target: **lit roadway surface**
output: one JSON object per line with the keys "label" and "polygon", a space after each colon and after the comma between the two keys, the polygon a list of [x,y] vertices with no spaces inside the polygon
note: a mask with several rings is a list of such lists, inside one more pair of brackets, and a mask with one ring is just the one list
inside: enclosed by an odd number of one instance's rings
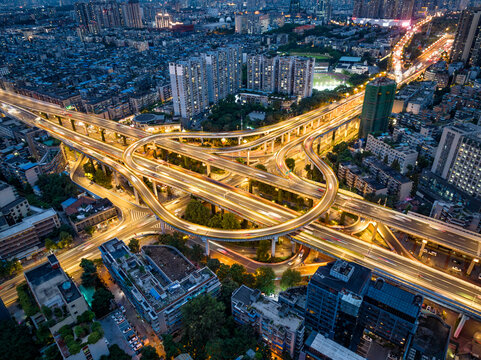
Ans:
{"label": "lit roadway surface", "polygon": [[[431,268],[417,262],[407,259],[393,253],[331,229],[315,224],[306,226],[305,230],[294,236],[296,240],[320,251],[345,259],[357,261],[373,269],[377,273],[381,274],[385,273],[410,287],[416,288],[424,294],[432,292],[431,297],[439,301],[443,301],[455,308],[464,310],[468,314],[477,316],[481,315],[481,307],[477,300],[480,288],[467,282]],[[120,173],[128,179],[140,193],[145,202],[158,215],[162,215],[163,220],[174,226],[179,225],[181,230],[185,231],[184,225],[197,235],[203,235],[209,238],[219,236],[219,239],[227,235],[221,230],[212,237],[212,232],[217,230],[202,227],[181,221],[175,216],[164,218],[169,211],[162,207],[153,196],[149,189],[137,176],[133,171],[107,155],[103,148],[96,148],[99,141],[89,138],[84,140],[83,136],[39,118],[36,126],[46,129],[70,146],[79,149],[87,155],[98,159]],[[328,179],[328,193],[334,193],[337,186],[337,180],[329,178],[329,169],[322,168],[322,162],[312,156],[312,161],[321,168]],[[238,239],[255,238],[260,238],[262,233],[274,229],[279,229],[279,225],[274,225],[269,228],[245,230],[249,233]],[[292,212],[283,209],[285,217],[293,216]],[[279,209],[271,204],[271,211],[281,213]],[[238,231],[233,231],[228,233],[231,240],[233,236]],[[76,262],[83,256],[75,252]],[[327,202],[331,202],[335,199],[324,196]],[[385,213],[387,209],[379,207]],[[164,169],[172,169],[169,165]],[[403,214],[393,212],[398,216]],[[309,147],[306,140],[305,147]],[[104,144],[103,147],[112,147]],[[110,122],[102,120],[105,124]],[[443,230],[432,229],[439,232]]]}

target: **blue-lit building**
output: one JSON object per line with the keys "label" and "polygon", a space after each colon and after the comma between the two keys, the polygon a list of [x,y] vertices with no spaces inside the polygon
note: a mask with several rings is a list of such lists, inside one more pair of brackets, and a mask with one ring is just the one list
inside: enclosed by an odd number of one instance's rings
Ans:
{"label": "blue-lit building", "polygon": [[140,254],[132,254],[124,242],[114,238],[99,247],[104,264],[137,311],[152,327],[154,331],[160,334],[167,333],[172,333],[180,329],[182,321],[181,307],[194,298],[202,294],[218,295],[221,285],[215,274],[206,267],[198,269],[174,247],[168,246],[143,246]]}
{"label": "blue-lit building", "polygon": [[364,296],[363,304],[359,320],[365,329],[399,346],[404,347],[410,340],[416,331],[418,320],[420,314],[423,301],[423,296],[409,292],[391,284],[380,278],[375,281],[371,281],[367,292]]}
{"label": "blue-lit building", "polygon": [[334,340],[345,347],[355,346],[355,344],[351,344],[353,338],[360,338],[360,336],[355,336],[356,325],[364,295],[367,291],[371,277],[371,270],[362,266],[349,262],[338,260],[318,269],[311,279],[308,286],[307,295],[305,318],[306,327]]}
{"label": "blue-lit building", "polygon": [[364,332],[370,332],[385,339],[398,346],[405,347],[409,342],[416,330],[423,300],[422,296],[413,293],[391,284],[380,278],[375,281],[371,280],[372,275],[370,270],[362,266],[341,260],[337,260],[323,267],[319,267],[309,283],[307,295],[305,318],[306,327],[352,350],[356,349]]}

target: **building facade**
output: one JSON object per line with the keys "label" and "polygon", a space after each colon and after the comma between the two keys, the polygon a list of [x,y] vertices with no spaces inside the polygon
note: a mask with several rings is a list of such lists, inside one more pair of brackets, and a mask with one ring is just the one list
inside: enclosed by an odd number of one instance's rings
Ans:
{"label": "building facade", "polygon": [[396,88],[396,84],[394,80],[386,78],[377,78],[366,85],[364,99],[361,116],[360,132],[359,133],[360,137],[365,138],[369,134],[375,132],[385,132],[388,128],[390,115],[392,110]]}

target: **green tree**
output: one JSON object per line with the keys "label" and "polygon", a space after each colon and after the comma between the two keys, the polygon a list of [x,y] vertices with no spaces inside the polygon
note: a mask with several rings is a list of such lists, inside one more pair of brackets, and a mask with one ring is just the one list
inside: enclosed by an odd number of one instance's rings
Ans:
{"label": "green tree", "polygon": [[256,250],[256,255],[257,261],[265,262],[269,260],[270,256],[271,244],[269,240],[261,240]]}
{"label": "green tree", "polygon": [[243,265],[236,263],[234,263],[230,268],[230,275],[232,279],[233,280],[239,284],[242,284],[243,282],[244,274],[246,273],[246,269]]}
{"label": "green tree", "polygon": [[229,278],[225,278],[221,283],[222,284],[221,289],[219,296],[219,300],[225,305],[226,309],[230,314],[231,305],[230,307],[232,293],[240,286],[238,283],[233,280]]}
{"label": "green tree", "polygon": [[16,324],[14,321],[9,320],[5,321],[0,321],[0,343],[2,359],[17,360],[24,360],[35,359],[40,355],[39,351],[32,338],[32,335],[27,326]]}
{"label": "green tree", "polygon": [[108,290],[104,288],[100,288],[95,291],[93,296],[92,305],[92,309],[95,314],[97,318],[101,318],[106,315],[110,312],[111,302],[114,298],[113,294]]}
{"label": "green tree", "polygon": [[174,341],[172,335],[168,334],[164,334],[163,336],[162,334],[163,346],[166,356],[166,360],[170,360],[180,354],[180,349],[179,345],[175,342]]}
{"label": "green tree", "polygon": [[223,304],[216,299],[209,295],[200,295],[195,298],[186,304],[181,308],[183,319],[185,333],[183,339],[189,353],[194,355],[195,360],[206,359],[205,347],[207,343],[217,337],[225,321],[225,308]]}
{"label": "green tree", "polygon": [[274,281],[275,277],[275,274],[271,267],[264,266],[258,268],[256,272],[256,288],[262,292],[268,295],[272,294],[275,289]]}
{"label": "green tree", "polygon": [[211,227],[212,228],[222,228],[222,214],[220,213],[218,213],[209,219],[207,226]]}
{"label": "green tree", "polygon": [[231,276],[230,273],[230,266],[225,264],[221,263],[216,273],[216,274],[220,281],[221,281]]}
{"label": "green tree", "polygon": [[287,167],[292,171],[294,171],[295,167],[295,159],[291,158],[287,158],[285,161]]}
{"label": "green tree", "polygon": [[27,317],[28,316],[29,317],[35,315],[39,310],[39,309],[36,303],[33,298],[33,296],[30,291],[27,284],[25,283],[21,283],[23,284],[18,285],[16,289],[19,302],[21,307],[24,311]]}
{"label": "green tree", "polygon": [[240,229],[240,224],[237,218],[231,213],[224,213],[223,217],[222,218],[222,222],[221,224],[223,229]]}
{"label": "green tree", "polygon": [[140,243],[138,239],[133,238],[129,241],[128,246],[131,252],[136,253],[138,253],[140,250]]}
{"label": "green tree", "polygon": [[198,224],[203,225],[207,225],[210,218],[209,210],[199,201],[193,198],[188,204],[186,208],[184,216],[186,220]]}
{"label": "green tree", "polygon": [[66,248],[70,246],[73,242],[73,237],[70,233],[65,231],[61,231],[59,235],[59,239],[60,239],[57,245],[60,249]]}
{"label": "green tree", "polygon": [[204,257],[204,249],[198,244],[194,244],[192,247],[191,252],[190,252],[192,260],[196,262],[200,262]]}
{"label": "green tree", "polygon": [[287,269],[283,272],[280,283],[283,290],[293,287],[297,285],[301,282],[302,278],[301,277],[301,273],[295,270],[291,269]]}
{"label": "green tree", "polygon": [[258,165],[254,165],[256,166],[254,167],[260,170],[267,171],[267,169],[265,165],[261,164],[256,164]]}
{"label": "green tree", "polygon": [[120,348],[117,344],[112,344],[114,345],[109,346],[109,355],[103,355],[100,360],[131,360],[131,357]]}
{"label": "green tree", "polygon": [[219,268],[221,264],[219,260],[215,258],[209,258],[207,261],[207,266],[212,272],[216,273]]}
{"label": "green tree", "polygon": [[157,353],[156,349],[153,347],[149,345],[142,347],[140,354],[141,352],[141,359],[144,360],[160,360],[160,356]]}
{"label": "green tree", "polygon": [[95,287],[99,285],[100,281],[98,276],[97,269],[93,261],[90,260],[85,258],[82,258],[80,263],[80,267],[81,267],[83,271],[81,277],[82,285],[85,287]]}
{"label": "green tree", "polygon": [[49,251],[57,249],[57,245],[56,242],[49,238],[46,238],[45,241],[45,248]]}

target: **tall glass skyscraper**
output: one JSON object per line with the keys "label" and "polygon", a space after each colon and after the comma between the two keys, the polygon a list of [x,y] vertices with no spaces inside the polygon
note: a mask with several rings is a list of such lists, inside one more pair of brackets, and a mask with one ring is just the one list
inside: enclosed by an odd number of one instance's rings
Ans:
{"label": "tall glass skyscraper", "polygon": [[369,133],[382,132],[386,131],[388,127],[390,114],[392,110],[396,88],[396,82],[392,79],[381,77],[370,82],[366,87],[361,117],[361,122],[359,136],[364,139]]}

